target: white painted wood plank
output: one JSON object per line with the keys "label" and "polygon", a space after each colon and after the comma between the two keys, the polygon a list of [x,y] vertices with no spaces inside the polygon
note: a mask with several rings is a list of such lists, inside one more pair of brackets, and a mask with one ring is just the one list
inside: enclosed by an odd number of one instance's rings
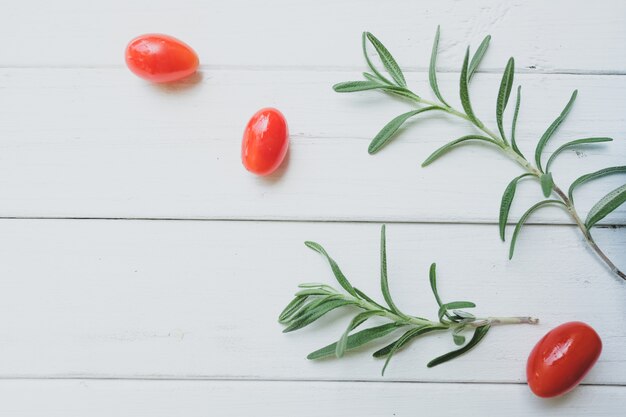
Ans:
{"label": "white painted wood plank", "polygon": [[[266,222],[55,220],[1,220],[0,227],[0,317],[0,377],[111,377],[425,381],[524,382],[526,357],[537,340],[552,327],[569,320],[583,320],[596,328],[604,342],[604,350],[598,364],[587,377],[586,383],[626,384],[626,361],[623,348],[626,331],[624,317],[623,282],[617,280],[587,251],[571,226],[529,226],[522,234],[515,259],[509,263],[494,227],[482,225],[392,225],[388,227],[388,256],[391,290],[399,306],[415,315],[436,316],[436,306],[428,286],[427,270],[430,262],[438,262],[440,294],[447,300],[468,299],[478,303],[477,315],[535,315],[542,320],[539,326],[513,326],[494,328],[481,346],[462,358],[429,370],[425,365],[429,360],[455,347],[449,335],[435,335],[416,342],[398,355],[381,378],[381,362],[370,357],[373,347],[339,360],[312,362],[305,359],[306,354],[338,338],[349,321],[349,312],[337,312],[301,331],[283,335],[276,318],[300,282],[334,282],[330,270],[321,257],[303,245],[304,239],[322,243],[355,285],[380,300],[378,265],[379,225],[373,224]],[[619,265],[626,266],[624,230],[601,229],[596,233],[601,245]]]}
{"label": "white painted wood plank", "polygon": [[575,392],[561,398],[546,400],[534,397],[525,385],[430,384],[335,382],[315,383],[231,381],[143,381],[95,380],[30,380],[8,381],[0,381],[0,414],[19,417],[47,416],[52,417],[92,416],[151,417],[182,415],[191,417],[213,415],[228,417],[245,416],[307,417],[356,415],[365,417],[429,415],[434,417],[456,415],[492,415],[495,409],[498,415],[515,416],[616,416],[616,411],[626,407],[626,387],[581,386]]}
{"label": "white painted wood plank", "polygon": [[[2,119],[0,126],[0,216],[215,218],[496,222],[501,193],[510,179],[521,172],[519,167],[489,148],[467,147],[453,152],[425,170],[418,165],[436,148],[456,137],[473,132],[467,124],[432,114],[412,123],[395,142],[375,156],[367,155],[367,144],[389,119],[411,108],[411,104],[370,92],[349,95],[333,93],[332,83],[356,77],[359,73],[271,71],[206,71],[201,84],[159,88],[145,83],[123,70],[25,70],[7,69],[0,71],[0,112]],[[518,134],[521,148],[531,158],[536,141],[564,105],[574,88],[580,89],[579,100],[548,148],[549,152],[565,141],[582,137],[608,135],[616,139],[612,144],[586,147],[578,153],[569,150],[553,165],[556,182],[565,185],[578,176],[606,166],[626,165],[626,143],[624,139],[626,78],[618,76],[524,75],[517,78],[525,87]],[[270,179],[259,179],[246,172],[240,161],[240,137],[249,116],[262,106],[277,106],[287,115],[292,135],[290,156],[285,168]],[[474,107],[488,125],[495,125],[493,114],[499,76],[488,74],[474,78]],[[615,176],[580,189],[576,199],[584,212],[607,191],[624,183],[624,176]],[[513,220],[542,196],[538,184],[521,183],[511,214]],[[558,208],[538,212],[531,222],[571,222]],[[458,74],[443,74],[439,80],[448,97],[455,97]],[[424,72],[409,77],[417,92],[428,96]],[[606,219],[607,223],[626,223],[625,206]]]}
{"label": "white painted wood plank", "polygon": [[626,57],[623,53],[626,31],[623,22],[626,4],[618,0],[599,0],[591,4],[573,4],[568,1],[495,1],[463,2],[444,0],[428,3],[406,0],[385,4],[375,1],[300,1],[296,3],[287,0],[206,2],[201,0],[173,1],[168,0],[110,1],[103,2],[23,0],[3,3],[0,15],[0,37],[4,40],[0,62],[1,66],[98,66],[123,65],[123,50],[129,40],[140,33],[163,32],[180,37],[192,45],[198,52],[204,65],[215,66],[355,67],[363,62],[360,53],[360,33],[365,30],[373,31],[387,44],[403,66],[426,69],[436,25],[441,23],[443,30],[440,64],[442,69],[459,69],[467,42],[476,47],[487,33],[493,36],[492,50],[485,59],[483,69],[501,69],[510,55],[516,56],[519,68],[535,71],[571,71],[621,73],[626,72]]}

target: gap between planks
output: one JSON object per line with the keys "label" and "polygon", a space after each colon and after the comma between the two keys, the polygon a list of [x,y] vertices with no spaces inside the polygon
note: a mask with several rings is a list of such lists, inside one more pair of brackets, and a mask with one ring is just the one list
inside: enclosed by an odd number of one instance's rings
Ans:
{"label": "gap between planks", "polygon": [[[379,219],[356,219],[352,218],[348,219],[339,218],[335,219],[301,219],[279,218],[240,218],[212,217],[203,218],[197,217],[103,217],[47,216],[0,216],[0,220],[32,220],[87,221],[164,221],[173,222],[177,221],[186,222],[246,222],[289,223],[334,223],[357,224],[373,224],[422,225],[497,225],[499,224],[495,222],[483,221],[445,221],[435,220],[431,221],[425,220],[419,221],[401,220]],[[538,222],[540,223],[525,222],[523,226],[549,226],[576,227],[576,224]],[[626,228],[626,224],[601,224],[593,227],[597,229],[617,229]],[[507,225],[513,225],[517,223],[508,221]]]}
{"label": "gap between planks", "polygon": [[[0,381],[112,381],[179,382],[193,381],[216,382],[271,382],[310,383],[340,383],[344,384],[355,383],[360,383],[409,384],[414,385],[418,384],[455,385],[463,385],[486,386],[494,385],[519,386],[525,386],[527,382],[499,381],[474,381],[404,380],[367,379],[305,378],[248,378],[244,377],[240,378],[224,377],[225,378],[204,376],[167,376],[155,375],[140,376],[74,375],[60,375],[24,376],[17,375],[13,376],[0,376]],[[626,384],[604,383],[593,383],[589,384],[583,382],[579,386],[590,387],[624,387]]]}
{"label": "gap between planks", "polygon": [[[248,71],[261,72],[282,71],[305,72],[343,72],[347,73],[360,72],[368,70],[364,65],[346,66],[276,65],[199,65],[198,70],[221,71]],[[580,70],[569,68],[544,69],[523,67],[515,70],[515,74],[524,74],[541,76],[548,75],[604,76],[626,76],[626,71],[602,70]],[[47,65],[0,65],[0,70],[45,70],[49,69],[62,70],[119,70],[127,67],[115,64],[107,65]],[[429,69],[425,67],[414,67],[408,66],[402,68],[403,73],[415,74],[428,73]],[[478,74],[501,74],[505,68],[486,68],[475,71]],[[460,74],[459,69],[445,68],[437,68],[437,73]]]}

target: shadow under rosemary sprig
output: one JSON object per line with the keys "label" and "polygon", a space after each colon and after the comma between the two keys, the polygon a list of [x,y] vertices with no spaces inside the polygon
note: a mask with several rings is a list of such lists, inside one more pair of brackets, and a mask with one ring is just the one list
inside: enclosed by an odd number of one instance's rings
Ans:
{"label": "shadow under rosemary sprig", "polygon": [[[429,69],[429,84],[439,102],[423,99],[409,89],[400,67],[385,46],[372,33],[364,32],[362,40],[363,53],[371,72],[363,73],[365,80],[343,82],[333,86],[334,90],[341,93],[371,90],[380,90],[393,95],[402,97],[423,106],[396,117],[383,127],[370,144],[368,150],[370,154],[376,153],[390,141],[405,122],[414,116],[432,111],[440,111],[468,121],[482,133],[467,135],[454,140],[437,149],[421,165],[427,166],[452,149],[462,144],[477,142],[495,146],[502,153],[523,167],[526,172],[514,178],[505,189],[501,201],[499,216],[500,239],[505,240],[505,230],[511,205],[514,198],[518,182],[529,177],[538,181],[546,198],[530,207],[520,218],[514,229],[509,248],[509,260],[513,255],[516,241],[522,227],[531,214],[543,207],[551,205],[559,206],[566,210],[581,231],[587,243],[610,269],[622,279],[626,279],[626,274],[619,269],[596,244],[590,231],[601,220],[626,201],[626,184],[611,191],[593,206],[583,221],[576,210],[573,195],[574,190],[583,184],[610,175],[626,173],[626,166],[617,166],[603,169],[580,177],[571,183],[567,194],[555,184],[550,168],[556,157],[565,150],[586,145],[612,141],[609,137],[588,137],[567,142],[555,150],[544,166],[542,157],[545,146],[569,113],[577,95],[577,90],[573,92],[565,108],[546,130],[537,143],[533,164],[523,155],[516,143],[515,136],[521,98],[521,85],[517,89],[516,100],[509,140],[504,129],[503,116],[512,91],[514,75],[514,57],[508,60],[500,85],[496,105],[496,115],[497,133],[485,126],[475,114],[471,104],[468,86],[488,47],[491,37],[486,36],[470,61],[470,52],[467,48],[460,75],[460,98],[463,111],[453,108],[443,97],[438,86],[436,70],[436,64],[440,31],[438,26],[432,50]],[[367,41],[374,47],[390,79],[382,74],[371,61],[367,52]]]}
{"label": "shadow under rosemary sprig", "polygon": [[[450,331],[455,344],[462,347],[431,360],[426,366],[432,367],[456,358],[475,347],[485,336],[493,324],[537,324],[539,319],[528,317],[493,317],[479,318],[470,313],[459,309],[474,308],[475,303],[467,301],[455,301],[443,303],[437,289],[436,276],[436,263],[431,264],[429,274],[431,288],[439,308],[437,321],[406,314],[397,307],[390,294],[387,273],[386,240],[385,225],[381,229],[380,267],[381,289],[386,306],[375,301],[350,283],[337,264],[320,245],[314,242],[305,242],[306,246],[323,255],[328,262],[336,279],[344,291],[338,290],[328,285],[319,283],[307,283],[299,285],[300,290],[279,316],[279,322],[287,326],[283,332],[291,332],[309,325],[336,308],[345,307],[362,309],[351,321],[337,342],[313,352],[306,357],[313,360],[334,356],[341,359],[346,352],[360,347],[370,342],[386,337],[401,329],[405,333],[391,343],[373,353],[375,358],[386,358],[382,371],[383,375],[393,355],[413,340],[428,333]],[[385,319],[387,323],[353,333],[351,332],[371,318],[376,316]],[[473,335],[466,345],[464,331],[473,329]]]}

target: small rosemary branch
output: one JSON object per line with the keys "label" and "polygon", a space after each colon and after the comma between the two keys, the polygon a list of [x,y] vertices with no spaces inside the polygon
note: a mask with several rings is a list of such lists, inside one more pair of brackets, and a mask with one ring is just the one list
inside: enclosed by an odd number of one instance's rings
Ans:
{"label": "small rosemary branch", "polygon": [[[316,321],[329,312],[340,307],[350,307],[362,310],[350,322],[348,326],[337,342],[324,347],[308,355],[308,359],[314,360],[334,356],[341,358],[347,352],[370,342],[387,336],[402,329],[404,334],[391,343],[373,353],[373,357],[386,358],[382,371],[383,375],[393,355],[409,342],[420,336],[433,332],[450,331],[456,345],[463,346],[430,361],[427,366],[432,367],[453,359],[470,350],[482,340],[492,325],[509,324],[538,324],[538,319],[530,317],[490,317],[480,318],[462,309],[475,307],[474,303],[467,301],[456,301],[443,303],[438,293],[436,279],[436,265],[432,263],[429,273],[430,285],[439,308],[437,321],[406,314],[397,307],[389,291],[387,273],[386,239],[385,225],[381,230],[381,289],[386,306],[375,301],[350,283],[337,264],[319,244],[312,242],[304,243],[310,248],[323,255],[329,263],[336,279],[344,291],[340,291],[326,284],[314,283],[301,284],[294,298],[285,308],[279,316],[279,322],[287,326],[283,332],[289,332],[300,329]],[[362,323],[375,316],[388,321],[387,323],[352,333]],[[464,330],[473,330],[473,335],[467,345]]]}
{"label": "small rosemary branch", "polygon": [[[460,80],[460,94],[462,111],[452,107],[443,97],[437,84],[436,61],[440,31],[437,27],[429,69],[429,83],[438,101],[432,101],[421,97],[408,88],[402,72],[392,55],[375,36],[367,32],[363,33],[363,52],[372,73],[363,73],[365,81],[350,81],[337,84],[333,87],[336,92],[352,92],[368,90],[378,90],[407,99],[419,105],[416,109],[398,116],[388,123],[373,139],[368,149],[371,154],[376,153],[392,139],[399,129],[409,118],[431,111],[441,111],[469,122],[482,133],[471,134],[452,141],[433,152],[421,166],[429,165],[448,151],[460,145],[477,141],[496,146],[498,150],[523,168],[525,173],[513,179],[503,193],[500,209],[499,226],[501,239],[505,241],[505,230],[509,212],[519,180],[528,176],[539,181],[545,198],[555,195],[556,199],[542,200],[528,209],[521,217],[514,230],[509,251],[509,259],[513,256],[516,240],[525,221],[536,210],[549,205],[558,205],[567,211],[581,231],[587,243],[607,266],[619,277],[626,280],[626,274],[618,268],[598,246],[589,231],[592,227],[626,201],[626,183],[610,192],[595,204],[589,212],[584,222],[577,212],[572,198],[574,189],[587,182],[610,175],[626,173],[626,166],[609,167],[580,177],[571,184],[567,194],[555,184],[550,167],[555,158],[564,150],[586,145],[612,141],[606,137],[594,137],[579,139],[566,143],[555,150],[543,167],[542,156],[545,146],[568,114],[577,96],[576,90],[562,112],[547,129],[538,142],[535,152],[535,163],[530,162],[517,147],[515,133],[521,98],[521,85],[517,90],[516,102],[509,141],[504,130],[503,117],[512,89],[514,74],[514,59],[510,58],[504,71],[497,99],[496,110],[497,133],[484,125],[473,111],[469,94],[469,83],[488,47],[491,37],[485,38],[470,61],[468,47],[463,63]],[[375,48],[385,69],[392,79],[388,79],[374,66],[367,53],[367,41]]]}
{"label": "small rosemary branch", "polygon": [[[433,102],[422,98],[407,90],[411,94],[412,100],[416,103],[435,107],[439,110],[468,121],[488,136],[498,143],[502,153],[518,164],[530,174],[538,179],[544,174],[537,168],[522,155],[518,154],[509,143],[504,140],[497,134],[487,128],[483,124],[478,125],[466,115],[450,106]],[[588,244],[608,267],[613,272],[621,278],[626,280],[626,274],[618,268],[598,246],[584,223],[578,214],[573,203],[563,191],[553,182],[552,190],[559,198],[562,203],[561,207],[567,211],[581,231],[585,239]]]}

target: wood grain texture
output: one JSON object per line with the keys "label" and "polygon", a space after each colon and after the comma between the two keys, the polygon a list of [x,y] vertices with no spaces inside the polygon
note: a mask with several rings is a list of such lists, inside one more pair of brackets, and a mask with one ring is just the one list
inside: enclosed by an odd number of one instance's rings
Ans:
{"label": "wood grain texture", "polygon": [[169,417],[176,414],[194,417],[213,415],[228,417],[246,417],[253,415],[284,417],[302,416],[307,417],[356,415],[366,417],[394,416],[399,417],[415,416],[416,412],[433,417],[463,414],[491,416],[496,409],[499,415],[518,417],[533,415],[603,417],[616,416],[615,411],[626,406],[625,387],[580,387],[572,394],[559,399],[545,400],[534,397],[525,385],[407,384],[314,382],[188,381],[161,381],[21,380],[17,381],[0,381],[0,414],[18,417],[32,417],[44,415],[50,417],[116,416],[121,417]]}
{"label": "wood grain texture", "polygon": [[[339,96],[329,87],[336,82],[359,78],[365,67],[360,49],[361,31],[371,30],[392,50],[416,92],[430,98],[426,70],[436,25],[442,24],[438,78],[444,97],[458,106],[458,72],[467,43],[474,49],[487,33],[494,38],[471,88],[474,110],[489,126],[495,126],[495,101],[503,66],[512,54],[524,89],[518,134],[521,149],[530,157],[535,143],[577,87],[580,95],[570,116],[547,148],[546,158],[564,141],[589,136],[614,136],[613,144],[565,152],[553,166],[556,183],[566,185],[579,175],[612,165],[626,165],[625,1],[598,0],[590,4],[561,0],[438,2],[347,0],[288,1],[112,0],[103,2],[23,0],[2,3],[0,16],[0,232],[0,416],[319,416],[498,415],[615,416],[626,406],[625,314],[624,285],[590,252],[566,215],[550,208],[536,214],[522,233],[512,262],[498,236],[496,223],[500,194],[519,169],[490,149],[470,147],[454,152],[425,170],[418,167],[427,155],[447,141],[471,132],[466,125],[438,116],[412,121],[396,140],[374,158],[366,154],[367,144],[385,123],[412,106],[373,92]],[[323,244],[354,283],[379,299],[378,268],[379,223],[397,222],[388,226],[388,255],[391,291],[400,307],[432,318],[437,308],[427,285],[428,264],[438,262],[440,292],[445,299],[467,298],[478,303],[478,315],[533,315],[542,319],[538,326],[495,327],[481,346],[452,363],[427,370],[427,361],[455,347],[449,335],[436,335],[417,341],[395,357],[383,379],[371,349],[315,364],[305,359],[306,354],[340,337],[351,315],[338,311],[297,333],[283,335],[276,316],[302,281],[334,282],[327,264],[301,243],[309,238]],[[524,384],[525,359],[533,344],[552,326],[578,319],[595,326],[605,344],[600,360],[576,392],[548,402],[534,397]],[[198,51],[202,66],[197,76],[172,86],[153,86],[138,79],[124,68],[123,51],[130,38],[147,32],[163,32],[182,38]],[[278,106],[288,118],[293,141],[286,165],[274,175],[262,180],[246,173],[239,160],[241,134],[248,117],[262,106]],[[626,269],[626,205],[607,218],[593,236],[620,268]],[[581,188],[575,198],[583,215],[607,191],[625,183],[623,174]],[[541,196],[538,184],[521,183],[510,217],[513,221]],[[97,218],[150,219],[155,220],[102,220]]]}
{"label": "wood grain texture", "polygon": [[0,62],[1,66],[123,66],[123,49],[130,39],[142,33],[163,32],[179,37],[193,46],[199,54],[203,65],[215,66],[280,67],[354,67],[361,62],[360,35],[365,29],[374,32],[389,46],[401,65],[414,68],[426,68],[436,26],[442,24],[440,67],[445,70],[460,68],[466,44],[471,43],[475,48],[486,34],[493,35],[492,48],[485,58],[483,69],[494,70],[502,68],[510,55],[516,56],[518,68],[536,72],[579,72],[626,73],[626,57],[623,53],[623,41],[626,37],[623,21],[626,5],[620,0],[599,0],[592,4],[578,3],[573,7],[570,1],[489,1],[469,2],[442,0],[427,4],[410,0],[394,1],[384,5],[377,1],[305,1],[273,0],[258,2],[239,0],[222,2],[151,0],[88,2],[69,0],[50,2],[38,0],[23,0],[4,4],[0,17],[0,35],[4,41]]}
{"label": "wood grain texture", "polygon": [[[450,222],[497,222],[500,199],[505,185],[522,170],[497,152],[484,146],[470,146],[454,151],[426,169],[418,166],[432,151],[452,139],[473,132],[467,124],[432,113],[412,121],[393,143],[373,157],[367,154],[368,141],[393,117],[412,108],[411,104],[372,92],[339,95],[331,90],[332,83],[360,76],[354,72],[284,71],[204,71],[201,82],[162,87],[146,84],[123,69],[7,69],[0,71],[0,114],[4,115],[0,130],[0,215],[6,217],[101,217],[405,221]],[[561,110],[574,88],[579,88],[579,99],[569,117],[546,148],[546,157],[564,141],[591,136],[612,136],[616,141],[565,152],[552,167],[556,182],[565,186],[578,176],[607,166],[626,165],[625,115],[622,104],[626,91],[626,78],[617,76],[523,75],[516,80],[525,86],[518,132],[520,147],[530,158],[538,138]],[[240,161],[240,140],[247,118],[262,106],[278,106],[287,116],[291,133],[291,148],[286,165],[271,178],[261,179],[246,172]],[[473,79],[474,109],[488,125],[495,126],[495,104],[500,75],[480,74]],[[579,189],[576,200],[583,214],[608,191],[624,183],[623,175],[610,177]],[[542,197],[539,185],[527,180],[521,184],[510,215],[512,221]],[[529,222],[568,223],[572,221],[556,207],[539,211]],[[458,74],[442,74],[439,80],[445,95],[456,104]],[[425,72],[408,77],[417,92],[429,95]],[[621,207],[604,221],[608,224],[625,224],[626,207]]]}
{"label": "wood grain texture", "polygon": [[[375,224],[187,221],[5,220],[0,222],[0,316],[10,319],[0,321],[0,377],[107,377],[350,380],[470,382],[524,382],[526,357],[535,342],[552,327],[570,320],[583,320],[596,328],[605,343],[602,356],[585,381],[594,384],[626,384],[626,361],[623,352],[626,324],[617,318],[626,314],[622,291],[625,284],[610,274],[584,246],[571,226],[532,226],[523,231],[515,259],[509,263],[495,227],[484,225],[427,225],[405,224],[388,226],[388,259],[391,290],[399,307],[418,315],[436,316],[436,305],[428,286],[427,270],[431,262],[438,262],[440,295],[446,300],[467,299],[477,303],[477,315],[507,316],[532,315],[541,318],[541,325],[502,326],[494,329],[481,346],[453,363],[427,370],[427,361],[455,347],[449,335],[434,335],[415,342],[392,361],[384,378],[380,376],[382,361],[371,358],[372,347],[338,360],[310,362],[305,355],[337,339],[348,323],[350,312],[336,312],[303,330],[283,335],[277,317],[301,282],[335,282],[327,265],[321,257],[303,245],[304,240],[314,240],[324,245],[355,285],[380,300],[378,265],[379,226]],[[598,229],[597,238],[617,263],[626,264],[623,250],[626,238],[621,229]]]}

